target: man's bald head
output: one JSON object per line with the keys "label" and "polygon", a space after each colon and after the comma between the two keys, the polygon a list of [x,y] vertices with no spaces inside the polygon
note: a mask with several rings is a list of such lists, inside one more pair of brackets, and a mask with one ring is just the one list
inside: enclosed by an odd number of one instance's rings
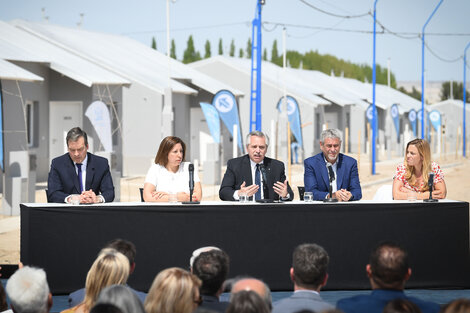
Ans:
{"label": "man's bald head", "polygon": [[264,299],[268,305],[271,310],[272,304],[271,292],[268,286],[262,281],[258,279],[252,278],[244,278],[235,282],[231,290],[232,295],[238,292],[243,291],[254,291]]}

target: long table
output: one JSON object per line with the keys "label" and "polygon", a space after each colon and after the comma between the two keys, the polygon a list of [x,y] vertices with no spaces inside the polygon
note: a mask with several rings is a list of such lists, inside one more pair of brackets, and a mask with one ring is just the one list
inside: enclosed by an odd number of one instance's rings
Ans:
{"label": "long table", "polygon": [[156,274],[164,268],[176,266],[188,269],[192,251],[202,246],[215,245],[225,250],[230,256],[230,276],[249,275],[263,279],[274,290],[292,290],[292,284],[289,277],[293,247],[301,243],[314,242],[323,246],[330,255],[329,280],[325,289],[366,289],[370,287],[365,271],[370,251],[379,241],[392,240],[401,243],[408,251],[413,273],[407,288],[439,288],[470,287],[469,225],[469,206],[468,202],[446,201],[432,203],[397,201],[382,203],[367,201],[325,204],[320,202],[309,204],[295,201],[286,203],[258,204],[243,204],[224,202],[204,202],[198,205],[131,203],[115,203],[73,206],[64,204],[21,204],[21,259],[25,264],[39,266],[46,270],[50,287],[55,294],[68,293],[83,286],[87,272],[100,249],[109,241],[115,238],[123,238],[134,242],[137,248],[136,269],[128,283],[136,289],[148,290]]}

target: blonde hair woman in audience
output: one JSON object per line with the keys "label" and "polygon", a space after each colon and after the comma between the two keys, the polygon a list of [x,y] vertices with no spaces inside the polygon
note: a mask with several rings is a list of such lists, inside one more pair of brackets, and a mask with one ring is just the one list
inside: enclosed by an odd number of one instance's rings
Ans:
{"label": "blonde hair woman in audience", "polygon": [[470,301],[469,299],[461,298],[462,299],[458,299],[454,300],[446,305],[442,308],[441,313],[470,313]]}
{"label": "blonde hair woman in audience", "polygon": [[129,262],[126,256],[114,249],[108,248],[104,248],[100,253],[88,272],[85,285],[85,296],[84,301],[76,306],[61,312],[62,313],[88,313],[94,305],[101,290],[108,286],[119,284],[126,284],[129,274]]}
{"label": "blonde hair woman in audience", "polygon": [[432,198],[437,199],[442,199],[446,197],[446,187],[442,170],[436,162],[432,162],[430,148],[428,142],[422,139],[414,139],[407,144],[404,162],[397,167],[393,183],[393,199],[398,200],[403,200],[407,199],[410,192],[414,192],[417,200],[429,199],[430,190],[428,185],[429,173],[434,173]]}
{"label": "blonde hair woman in audience", "polygon": [[[146,202],[153,202],[170,201],[170,194],[175,194],[177,201],[190,201],[189,178],[189,168],[190,162],[185,162],[186,145],[179,137],[171,136],[167,136],[161,142],[154,162],[147,173],[144,184],[143,197]],[[200,180],[196,169],[194,169],[194,182],[193,201],[200,201],[202,197],[202,190]]]}
{"label": "blonde hair woman in audience", "polygon": [[200,279],[187,271],[180,268],[173,267],[161,271],[155,278],[147,295],[144,306],[146,313],[192,313],[202,301],[199,292],[199,287],[202,285]]}

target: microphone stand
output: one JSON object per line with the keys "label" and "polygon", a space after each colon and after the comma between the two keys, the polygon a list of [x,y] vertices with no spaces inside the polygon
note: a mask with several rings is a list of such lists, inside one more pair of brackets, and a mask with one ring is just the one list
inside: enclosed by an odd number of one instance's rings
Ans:
{"label": "microphone stand", "polygon": [[338,202],[338,199],[332,197],[332,183],[334,179],[330,174],[329,181],[330,181],[329,188],[329,198],[323,199],[323,202]]}
{"label": "microphone stand", "polygon": [[434,175],[430,175],[429,180],[428,178],[428,182],[429,190],[430,190],[429,197],[428,199],[424,199],[423,202],[438,202],[438,199],[434,199],[432,198],[433,184],[433,179]]}

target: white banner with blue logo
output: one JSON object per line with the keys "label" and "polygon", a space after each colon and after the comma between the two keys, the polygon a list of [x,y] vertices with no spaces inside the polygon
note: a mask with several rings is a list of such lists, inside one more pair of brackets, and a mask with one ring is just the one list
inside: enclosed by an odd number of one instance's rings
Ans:
{"label": "white banner with blue logo", "polygon": [[416,137],[416,133],[417,119],[417,114],[416,110],[412,109],[408,112],[408,118],[412,127],[413,132],[413,136]]}
{"label": "white banner with blue logo", "polygon": [[89,119],[95,130],[106,152],[112,152],[113,149],[112,144],[112,137],[111,126],[110,113],[108,107],[101,101],[94,101],[86,110],[85,114]]}
{"label": "white banner with blue logo", "polygon": [[202,109],[204,115],[209,128],[209,130],[215,143],[220,143],[220,121],[219,114],[216,108],[212,105],[208,103],[200,102],[200,105]]}
{"label": "white banner with blue logo", "polygon": [[239,119],[238,108],[235,96],[231,92],[227,90],[219,90],[214,97],[212,103],[219,113],[220,117],[226,126],[232,136],[234,136],[233,131],[233,126],[237,124],[237,131],[238,145],[241,151],[243,151],[242,142]]}
{"label": "white banner with blue logo", "polygon": [[3,95],[1,81],[0,82],[0,132],[1,130],[0,139],[0,166],[3,173],[4,171],[4,144],[3,142],[4,138],[3,133],[4,135],[3,126]]}
{"label": "white banner with blue logo", "polygon": [[441,123],[441,114],[439,111],[435,110],[434,110],[429,113],[429,119],[431,124],[434,128],[436,132],[438,132],[440,131]]}
{"label": "white banner with blue logo", "polygon": [[397,141],[399,141],[400,135],[400,125],[399,116],[399,112],[397,104],[393,104],[390,110],[391,115],[394,123],[397,135]]}
{"label": "white banner with blue logo", "polygon": [[[294,98],[290,96],[286,96],[287,102],[287,106],[288,122],[289,120],[291,130],[299,145],[302,147],[303,143],[302,138],[300,115],[298,103]],[[282,108],[284,97],[280,97],[282,98],[278,101],[277,108],[280,113],[282,113]]]}

